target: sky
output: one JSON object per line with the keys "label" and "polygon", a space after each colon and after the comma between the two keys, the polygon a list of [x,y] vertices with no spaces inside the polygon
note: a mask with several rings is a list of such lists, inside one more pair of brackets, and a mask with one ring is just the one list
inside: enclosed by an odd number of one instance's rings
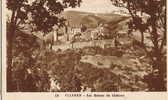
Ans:
{"label": "sky", "polygon": [[83,2],[82,2],[80,7],[79,8],[69,9],[67,10],[72,10],[83,11],[87,12],[102,13],[110,13],[110,12],[118,10],[118,8],[112,5],[111,1],[109,0],[83,0]]}
{"label": "sky", "polygon": [[[113,6],[111,0],[82,0],[81,6],[76,8],[69,8],[64,10],[70,10],[81,11],[85,12],[100,13],[111,13],[113,11],[117,11],[122,9],[120,8],[116,8],[118,7]],[[29,0],[31,2],[35,0]]]}

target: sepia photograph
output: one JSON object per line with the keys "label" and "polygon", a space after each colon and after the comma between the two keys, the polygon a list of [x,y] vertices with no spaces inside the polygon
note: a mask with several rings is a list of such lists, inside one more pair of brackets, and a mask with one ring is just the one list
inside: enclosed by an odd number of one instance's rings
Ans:
{"label": "sepia photograph", "polygon": [[6,39],[6,43],[4,46],[6,49],[6,67],[1,66],[6,69],[6,92],[167,92],[167,48],[166,9],[166,0],[5,0],[6,14],[5,13],[6,33],[5,32]]}

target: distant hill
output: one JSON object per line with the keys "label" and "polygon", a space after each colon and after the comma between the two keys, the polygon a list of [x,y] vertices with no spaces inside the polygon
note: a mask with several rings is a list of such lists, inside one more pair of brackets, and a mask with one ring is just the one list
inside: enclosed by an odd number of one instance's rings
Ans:
{"label": "distant hill", "polygon": [[75,27],[80,26],[80,22],[82,21],[83,17],[87,16],[89,13],[82,12],[72,11],[65,11],[67,12],[63,12],[63,16],[69,21],[71,27]]}
{"label": "distant hill", "polygon": [[69,22],[71,27],[78,27],[82,24],[87,25],[85,26],[93,28],[97,27],[98,23],[106,23],[110,25],[110,26],[116,24],[117,24],[122,21],[126,20],[126,19],[130,17],[126,16],[123,16],[123,15],[108,13],[109,14],[96,13],[98,14],[85,12],[73,11],[67,11],[63,13],[63,15]]}
{"label": "distant hill", "polygon": [[85,26],[93,28],[97,27],[99,23],[103,23],[107,21],[106,20],[97,16],[93,15],[88,15],[84,17],[83,16],[82,22],[81,20],[80,24],[84,24]]}

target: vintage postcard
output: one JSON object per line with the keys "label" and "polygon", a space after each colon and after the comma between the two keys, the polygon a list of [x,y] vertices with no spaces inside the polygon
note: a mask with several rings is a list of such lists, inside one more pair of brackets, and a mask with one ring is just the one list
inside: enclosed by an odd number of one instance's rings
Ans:
{"label": "vintage postcard", "polygon": [[115,99],[116,100],[167,100],[167,28],[167,13],[166,0],[3,0],[1,5],[2,7],[2,36],[2,71],[2,100],[34,100],[38,99],[45,100],[81,100],[79,99],[87,100],[91,99],[96,100],[100,99],[107,100]]}

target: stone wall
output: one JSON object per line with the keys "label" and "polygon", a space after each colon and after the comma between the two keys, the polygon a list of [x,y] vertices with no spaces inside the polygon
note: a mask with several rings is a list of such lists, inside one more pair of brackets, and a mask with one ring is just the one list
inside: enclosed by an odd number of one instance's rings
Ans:
{"label": "stone wall", "polygon": [[64,50],[71,49],[80,48],[89,47],[93,47],[97,46],[102,48],[113,47],[114,45],[114,44],[113,40],[94,40],[92,41],[86,42],[82,42],[68,43],[64,44],[56,45],[53,46],[53,49],[57,51],[59,49]]}

